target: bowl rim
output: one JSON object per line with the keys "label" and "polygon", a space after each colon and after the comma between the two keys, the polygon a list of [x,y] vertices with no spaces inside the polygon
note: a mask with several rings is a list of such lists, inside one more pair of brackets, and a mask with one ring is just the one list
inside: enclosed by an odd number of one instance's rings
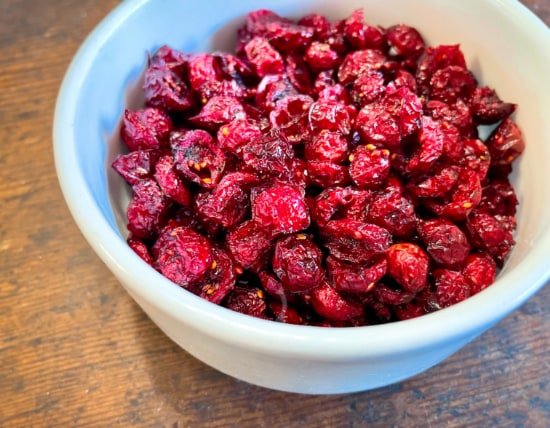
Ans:
{"label": "bowl rim", "polygon": [[[351,360],[369,356],[380,356],[408,352],[461,338],[472,338],[519,306],[544,285],[550,275],[550,264],[543,263],[550,249],[550,225],[544,229],[544,234],[528,258],[523,260],[503,277],[498,278],[494,286],[451,307],[413,319],[380,325],[343,328],[328,328],[285,324],[250,317],[211,303],[177,286],[141,260],[127,245],[124,239],[114,231],[102,214],[78,166],[76,145],[74,140],[75,114],[81,88],[98,52],[123,21],[151,0],[127,0],[116,7],[101,21],[83,43],[68,68],[59,91],[54,114],[53,143],[56,170],[64,198],[77,225],[94,250],[133,296],[139,296],[153,306],[206,335],[226,343],[265,353],[306,357],[312,360]],[[520,22],[524,30],[530,33],[530,39],[542,48],[550,46],[550,32],[544,23],[522,4],[513,0],[484,0],[509,18]],[[525,288],[516,287],[518,283],[526,284]],[[487,309],[479,312],[479,306]]]}

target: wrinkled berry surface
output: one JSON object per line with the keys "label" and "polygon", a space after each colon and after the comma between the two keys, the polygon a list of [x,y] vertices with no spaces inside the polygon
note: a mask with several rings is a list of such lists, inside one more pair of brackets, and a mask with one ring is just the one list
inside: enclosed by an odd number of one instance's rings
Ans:
{"label": "wrinkled berry surface", "polygon": [[[165,45],[151,55],[143,79],[144,107],[123,112],[119,134],[126,150],[118,155],[111,166],[133,189],[127,211],[128,245],[141,259],[177,285],[202,298],[243,314],[289,324],[334,327],[362,326],[410,319],[459,303],[491,286],[514,246],[518,199],[508,176],[525,147],[522,132],[512,117],[517,105],[501,99],[494,88],[480,83],[469,68],[459,44],[428,46],[419,30],[401,23],[385,28],[367,21],[369,13],[358,9],[337,23],[315,13],[294,21],[264,9],[249,13],[238,30],[235,53],[220,52],[187,54]],[[479,125],[492,125],[490,136],[482,140]]]}

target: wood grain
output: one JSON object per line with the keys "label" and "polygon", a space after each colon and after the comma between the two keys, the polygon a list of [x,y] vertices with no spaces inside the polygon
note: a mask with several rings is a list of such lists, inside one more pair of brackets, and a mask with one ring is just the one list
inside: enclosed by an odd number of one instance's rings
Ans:
{"label": "wood grain", "polygon": [[[236,381],[196,361],[166,338],[130,299],[87,244],[75,226],[62,199],[54,172],[51,145],[51,126],[55,98],[64,70],[87,32],[118,3],[113,0],[1,0],[0,7],[0,427],[57,426],[248,426],[347,427],[366,426],[411,426],[550,427],[550,371],[548,353],[550,346],[549,288],[544,289],[521,308],[484,335],[440,365],[408,381],[371,392],[348,395],[312,397],[275,392]],[[550,0],[525,1],[541,17],[550,23]]]}

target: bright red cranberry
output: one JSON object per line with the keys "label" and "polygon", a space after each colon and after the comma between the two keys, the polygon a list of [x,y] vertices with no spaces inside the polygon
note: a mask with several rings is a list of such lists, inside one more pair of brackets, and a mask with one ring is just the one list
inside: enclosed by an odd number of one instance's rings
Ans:
{"label": "bright red cranberry", "polygon": [[227,246],[236,262],[244,269],[258,270],[264,262],[268,252],[271,248],[271,239],[270,234],[263,229],[259,224],[251,220],[242,223],[228,233],[226,239]]}
{"label": "bright red cranberry", "polygon": [[301,292],[309,290],[320,285],[324,277],[324,271],[322,267],[322,255],[321,251],[311,240],[306,234],[298,234],[285,237],[278,240],[275,246],[273,258],[272,262],[273,270],[281,281],[286,290],[293,292]]}
{"label": "bright red cranberry", "polygon": [[185,178],[206,188],[212,188],[217,184],[220,179],[225,166],[225,156],[221,150],[215,144],[213,139],[206,131],[200,130],[195,130],[191,131],[184,131],[172,134],[170,143],[172,148],[176,170]]}
{"label": "bright red cranberry", "polygon": [[417,227],[420,236],[425,245],[428,253],[436,263],[446,267],[450,267],[459,266],[463,263],[470,251],[470,246],[468,240],[462,231],[454,224],[447,220],[439,218],[420,222]]}
{"label": "bright red cranberry", "polygon": [[240,154],[244,168],[257,174],[261,177],[281,177],[287,175],[290,171],[292,162],[294,158],[294,153],[290,144],[287,139],[274,132],[269,134],[265,134],[260,138],[251,140],[243,146]]}
{"label": "bright red cranberry", "polygon": [[148,248],[144,242],[132,237],[127,240],[128,246],[143,260],[149,265],[153,266],[153,262]]}
{"label": "bright red cranberry", "polygon": [[163,110],[152,107],[134,111],[125,110],[124,116],[121,129],[121,138],[130,151],[150,149],[157,149],[167,147],[170,133],[173,129],[173,125],[171,119]]}
{"label": "bright red cranberry", "polygon": [[464,152],[460,163],[466,167],[466,168],[477,172],[480,181],[482,181],[486,178],[491,162],[491,156],[487,147],[481,140],[475,139],[469,139],[464,141]]}
{"label": "bright red cranberry", "polygon": [[318,42],[313,42],[308,48],[305,55],[305,61],[313,71],[318,72],[325,70],[330,70],[339,64],[340,60],[338,53],[336,51],[332,50],[329,44]]}
{"label": "bright red cranberry", "polygon": [[213,256],[212,247],[208,239],[189,228],[185,227],[178,227],[168,230],[159,236],[153,247],[153,254],[156,265],[162,274],[177,284],[186,288],[203,278],[207,271],[212,268]]}
{"label": "bright red cranberry", "polygon": [[347,321],[352,319],[361,317],[363,314],[363,307],[358,303],[347,300],[332,287],[328,283],[324,283],[319,287],[315,288],[312,292],[311,297],[311,303],[315,311],[320,315],[329,320],[336,321]]}
{"label": "bright red cranberry", "polygon": [[326,260],[328,274],[331,282],[337,291],[351,293],[366,293],[372,290],[381,278],[386,274],[387,264],[385,257],[380,257],[372,263],[362,264],[351,263],[342,261],[330,255]]}
{"label": "bright red cranberry", "polygon": [[419,246],[411,243],[402,243],[392,245],[387,251],[387,256],[388,274],[393,278],[408,292],[417,293],[426,287],[429,270],[429,257]]}
{"label": "bright red cranberry", "polygon": [[455,186],[458,180],[460,169],[458,166],[436,166],[433,171],[433,175],[422,176],[416,180],[411,180],[409,183],[408,190],[416,196],[423,198],[434,198],[443,197],[451,191]]}
{"label": "bright red cranberry", "polygon": [[471,238],[471,242],[478,248],[487,252],[493,257],[499,266],[503,264],[505,259],[510,252],[515,243],[512,234],[505,225],[489,214],[474,211],[467,219],[467,227]]}
{"label": "bright red cranberry", "polygon": [[477,85],[477,83],[472,73],[468,70],[461,66],[453,66],[453,65],[437,70],[432,76],[430,80],[430,98],[450,104],[455,102],[459,99],[468,99]]}
{"label": "bright red cranberry", "polygon": [[351,121],[350,110],[344,105],[338,102],[320,101],[311,104],[308,115],[311,129],[315,132],[319,132],[324,130],[336,132],[346,135],[351,131]]}
{"label": "bright red cranberry", "polygon": [[176,173],[174,166],[174,161],[170,155],[165,155],[160,158],[156,164],[155,169],[154,177],[164,194],[169,198],[181,205],[190,206],[192,196],[190,191]]}
{"label": "bright red cranberry", "polygon": [[356,220],[348,219],[341,220],[332,220],[328,222],[321,232],[325,242],[325,246],[332,255],[340,259],[352,262],[368,262],[371,258],[384,252],[389,246],[391,242],[391,236],[388,230],[374,224],[364,223]]}
{"label": "bright red cranberry", "polygon": [[235,119],[230,122],[220,127],[217,133],[217,140],[220,147],[227,152],[236,154],[240,153],[242,147],[250,141],[258,140],[262,138],[262,134],[260,128],[253,122],[247,119]]}
{"label": "bright red cranberry", "polygon": [[406,25],[396,25],[389,27],[386,31],[387,41],[390,48],[389,55],[406,58],[416,59],[421,56],[425,48],[425,44],[423,39],[419,32],[415,29]]}
{"label": "bright red cranberry", "polygon": [[367,71],[358,77],[354,82],[351,91],[351,95],[355,103],[362,106],[377,100],[384,94],[385,90],[383,74],[377,71]]}
{"label": "bright red cranberry", "polygon": [[416,224],[416,216],[413,205],[409,198],[404,195],[397,192],[384,192],[375,197],[370,205],[367,218],[369,222],[376,224],[390,231],[394,235],[400,238],[409,238],[414,232]]}
{"label": "bright red cranberry", "polygon": [[260,37],[255,37],[248,42],[244,48],[247,58],[253,66],[258,76],[263,77],[269,74],[281,74],[284,70],[284,63],[280,54],[272,47],[267,39]]}
{"label": "bright red cranberry", "polygon": [[272,127],[284,136],[287,140],[293,144],[298,144],[302,142],[307,138],[309,133],[308,120],[308,115],[313,101],[310,97],[302,95],[288,96],[277,103],[274,110],[270,114],[270,120]]}
{"label": "bright red cranberry", "polygon": [[283,184],[277,184],[274,186],[266,189],[257,195],[253,201],[252,208],[252,214],[255,221],[264,228],[274,234],[286,234],[298,232],[305,229],[309,226],[310,220],[308,209],[301,192],[291,185]]}
{"label": "bright red cranberry", "polygon": [[365,50],[359,50],[348,54],[339,68],[338,73],[338,79],[340,83],[345,84],[353,83],[360,75],[370,70],[379,70],[385,62],[387,60],[379,50],[367,49]]}
{"label": "bright red cranberry", "polygon": [[429,86],[430,80],[436,71],[449,66],[456,66],[466,68],[466,64],[463,53],[461,51],[459,45],[439,45],[441,46],[427,48],[419,60],[416,75],[417,83],[423,95],[429,93]]}
{"label": "bright red cranberry", "polygon": [[322,131],[306,142],[304,154],[305,159],[309,161],[325,161],[335,163],[341,163],[346,159],[348,152],[348,143],[346,138],[341,134],[337,132],[326,131]]}
{"label": "bright red cranberry", "polygon": [[267,318],[266,311],[267,307],[264,292],[258,288],[248,288],[236,286],[232,292],[229,295],[225,304],[227,308],[240,313],[258,318]]}
{"label": "bright red cranberry", "polygon": [[246,119],[246,114],[242,104],[237,98],[230,96],[212,96],[197,115],[193,116],[188,119],[195,126],[213,130],[217,130],[220,126],[228,123],[235,119]]}
{"label": "bright red cranberry", "polygon": [[507,179],[502,179],[498,180],[495,180],[483,188],[482,192],[481,201],[477,208],[480,211],[486,212],[492,215],[513,216],[516,214],[516,208],[518,204],[518,200],[513,187]]}
{"label": "bright red cranberry", "polygon": [[145,72],[143,89],[144,88],[146,103],[148,106],[161,108],[169,111],[178,112],[186,111],[194,106],[194,102],[192,94],[187,85],[182,78],[166,65],[151,65]]}
{"label": "bright red cranberry", "polygon": [[378,149],[371,144],[364,146],[360,146],[355,149],[349,157],[350,163],[350,176],[358,188],[374,190],[383,186],[389,175],[390,169],[390,152],[386,149]]}
{"label": "bright red cranberry", "polygon": [[495,280],[497,267],[495,263],[491,257],[483,253],[477,253],[475,254],[471,254],[466,258],[462,272],[463,275],[467,281],[469,283],[472,295],[478,293],[492,284]]}
{"label": "bright red cranberry", "polygon": [[116,172],[120,174],[129,185],[134,185],[141,181],[153,177],[155,166],[161,156],[168,151],[152,150],[138,150],[124,155],[118,155],[112,165]]}
{"label": "bright red cranberry", "polygon": [[344,21],[343,32],[347,40],[354,49],[382,49],[386,40],[384,32],[380,28],[369,25],[364,22],[363,9],[357,9]]}
{"label": "bright red cranberry", "polygon": [[335,163],[324,161],[308,161],[307,164],[308,179],[311,184],[324,188],[335,186],[346,186],[350,181],[350,179],[347,166],[335,164]]}
{"label": "bright red cranberry", "polygon": [[149,239],[154,237],[158,232],[163,221],[170,204],[169,202],[156,182],[150,179],[146,179],[139,182],[133,186],[133,196],[128,206],[127,213],[128,224],[127,225],[128,230],[138,239]]}
{"label": "bright red cranberry", "polygon": [[442,309],[460,302],[469,297],[471,293],[470,286],[464,277],[460,272],[444,269],[438,269],[433,272],[433,276],[435,280],[435,285],[436,289],[435,293],[438,305]]}
{"label": "bright red cranberry", "polygon": [[491,157],[491,164],[510,164],[523,152],[525,145],[521,131],[517,125],[511,119],[507,118],[502,121],[485,142],[489,150]]}
{"label": "bright red cranberry", "polygon": [[514,112],[516,108],[515,104],[503,102],[492,88],[486,87],[477,87],[473,92],[469,101],[474,117],[479,124],[493,124],[510,116]]}

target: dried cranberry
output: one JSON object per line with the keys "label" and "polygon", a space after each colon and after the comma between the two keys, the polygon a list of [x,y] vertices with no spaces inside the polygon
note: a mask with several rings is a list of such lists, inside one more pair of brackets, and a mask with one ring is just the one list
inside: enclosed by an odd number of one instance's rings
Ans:
{"label": "dried cranberry", "polygon": [[297,303],[298,299],[298,294],[291,293],[285,289],[280,281],[273,275],[264,271],[258,273],[262,286],[267,293],[272,297],[279,301],[284,305],[288,303]]}
{"label": "dried cranberry", "polygon": [[211,192],[202,192],[197,194],[195,198],[195,211],[199,219],[205,222],[220,225],[225,228],[229,228],[241,222],[246,216],[249,206],[249,198],[247,193],[240,184],[232,179],[232,174],[228,174],[223,178],[215,189]]}
{"label": "dried cranberry", "polygon": [[263,77],[269,74],[281,74],[284,70],[284,63],[281,56],[270,44],[265,38],[259,37],[255,37],[249,41],[244,48],[247,58],[253,66],[258,76]]}
{"label": "dried cranberry", "polygon": [[356,119],[356,126],[360,131],[363,137],[366,141],[374,144],[379,143],[385,144],[390,147],[396,147],[402,138],[410,135],[418,130],[421,126],[422,110],[422,106],[418,97],[406,87],[393,90],[387,90],[383,98],[377,103],[366,105],[359,113]]}
{"label": "dried cranberry", "polygon": [[264,261],[266,255],[269,251],[271,247],[271,239],[269,234],[256,222],[249,220],[239,225],[227,234],[226,240],[227,246],[235,260],[244,269],[258,270]]}
{"label": "dried cranberry", "polygon": [[153,266],[152,258],[147,247],[143,242],[138,239],[132,237],[127,240],[128,246],[143,260],[149,265]]}
{"label": "dried cranberry", "polygon": [[293,292],[301,292],[309,290],[320,285],[324,276],[324,271],[321,265],[322,261],[322,255],[321,251],[310,239],[306,234],[298,234],[289,236],[279,239],[276,243],[272,262],[273,270],[281,281],[286,290]]}
{"label": "dried cranberry", "polygon": [[339,84],[333,84],[335,85],[325,87],[319,92],[318,97],[318,101],[322,102],[327,101],[334,102],[338,102],[343,104],[347,104],[351,103],[351,98],[348,92],[344,86]]}
{"label": "dried cranberry", "polygon": [[352,262],[368,262],[371,258],[384,252],[389,246],[391,242],[391,236],[388,230],[374,224],[364,223],[356,220],[348,219],[341,220],[332,220],[327,223],[325,227],[321,230],[321,234],[324,238],[325,246],[332,255],[340,259]]}
{"label": "dried cranberry", "polygon": [[435,120],[443,122],[447,122],[457,128],[461,135],[461,136],[471,138],[474,136],[475,132],[472,116],[470,109],[466,103],[460,99],[455,103],[450,105],[441,101],[433,100],[428,101],[425,106],[425,111]]}
{"label": "dried cranberry", "polygon": [[326,260],[328,274],[331,282],[336,290],[341,292],[356,293],[366,293],[372,290],[380,279],[386,274],[387,266],[386,258],[382,257],[377,259],[371,264],[359,264],[342,261],[330,255]]}
{"label": "dried cranberry", "polygon": [[165,66],[177,74],[181,74],[185,71],[187,66],[188,56],[181,52],[167,45],[164,45],[160,47],[150,59],[150,65],[163,65]]}
{"label": "dried cranberry", "polygon": [[427,287],[427,280],[429,269],[429,259],[426,253],[417,245],[410,243],[401,243],[392,245],[387,252],[388,274],[392,277],[408,292],[416,293]]}
{"label": "dried cranberry", "polygon": [[331,69],[337,66],[340,61],[339,55],[336,51],[332,50],[329,44],[318,42],[313,42],[308,48],[305,55],[305,61],[313,71],[318,72]]}
{"label": "dried cranberry", "polygon": [[297,91],[301,93],[301,94],[312,95],[313,91],[312,78],[309,69],[302,56],[294,55],[290,55],[286,57],[286,73],[291,83]]}
{"label": "dried cranberry", "polygon": [[[225,57],[219,54],[199,54],[192,57],[189,61],[189,81],[191,88],[199,94],[202,103],[205,104],[212,96],[232,96],[240,99],[245,98],[248,94],[247,88],[244,84],[242,73],[243,69],[237,59],[228,55]],[[229,66],[228,62],[233,63]]]}
{"label": "dried cranberry", "polygon": [[270,120],[272,127],[283,135],[287,140],[293,144],[301,143],[308,135],[308,114],[313,101],[310,97],[302,95],[290,96],[278,101],[274,109],[270,114]]}
{"label": "dried cranberry", "polygon": [[174,163],[172,157],[169,155],[165,155],[160,158],[156,164],[155,169],[154,177],[163,192],[166,196],[179,204],[186,206],[190,206],[192,196],[189,190],[176,173],[174,169]]}
{"label": "dried cranberry", "polygon": [[340,83],[345,84],[353,83],[360,75],[370,70],[379,70],[385,62],[386,60],[381,51],[370,49],[365,50],[359,50],[348,54],[339,68],[338,73],[338,79]]}
{"label": "dried cranberry", "polygon": [[304,321],[300,315],[297,310],[287,305],[283,305],[277,302],[270,302],[269,306],[276,320],[283,323],[301,325],[299,324],[304,324]]}
{"label": "dried cranberry", "polygon": [[311,128],[315,133],[324,130],[338,132],[345,135],[351,131],[351,119],[349,110],[346,106],[337,102],[323,101],[314,103],[310,106],[308,118],[310,123]]}
{"label": "dried cranberry", "polygon": [[446,166],[442,167],[436,167],[432,175],[419,177],[417,180],[411,180],[409,183],[408,190],[416,196],[423,198],[432,198],[443,197],[454,188],[458,180],[460,169],[458,166]]}
{"label": "dried cranberry", "polygon": [[432,76],[430,80],[430,98],[450,104],[455,102],[459,99],[468,99],[478,84],[471,72],[463,67],[453,65],[437,70]]}
{"label": "dried cranberry", "polygon": [[152,65],[145,71],[144,82],[145,99],[148,106],[161,108],[170,111],[179,112],[188,110],[194,106],[194,100],[191,92],[181,77],[165,65]]}
{"label": "dried cranberry", "polygon": [[373,291],[373,295],[381,304],[393,306],[406,304],[410,302],[415,298],[415,294],[407,291],[392,288],[384,284],[378,284]]}
{"label": "dried cranberry", "polygon": [[435,293],[438,304],[440,308],[445,308],[460,302],[469,297],[471,293],[470,286],[464,277],[460,272],[444,269],[438,269],[433,272],[436,290]]}
{"label": "dried cranberry", "polygon": [[349,183],[350,179],[347,167],[330,162],[324,161],[308,161],[307,166],[308,178],[310,183],[323,188],[327,188],[333,186],[343,186]]}
{"label": "dried cranberry", "polygon": [[216,146],[212,137],[206,131],[198,130],[184,131],[172,134],[170,143],[172,147],[176,170],[187,179],[200,185],[206,188],[212,188],[216,185],[220,178],[225,166],[225,157],[222,151]]}
{"label": "dried cranberry", "polygon": [[399,69],[395,74],[394,80],[393,80],[387,85],[394,90],[403,87],[407,88],[416,94],[417,89],[416,85],[416,81],[413,75],[405,70]]}
{"label": "dried cranberry", "polygon": [[135,111],[125,110],[124,116],[121,129],[121,138],[130,151],[150,149],[158,149],[163,147],[167,147],[169,135],[173,128],[172,122],[169,116],[161,110],[153,107],[151,107]]}
{"label": "dried cranberry", "polygon": [[287,77],[283,75],[268,75],[263,78],[258,85],[256,90],[255,103],[261,108],[265,110],[270,111],[274,109],[278,101],[282,100],[287,97],[298,94],[296,90]]}
{"label": "dried cranberry", "polygon": [[235,119],[219,128],[217,135],[218,144],[224,151],[237,154],[247,142],[261,139],[262,135],[261,131],[257,125],[249,120],[245,119]]}
{"label": "dried cranberry", "polygon": [[264,135],[260,138],[252,140],[243,146],[240,154],[245,169],[252,171],[263,177],[281,177],[287,174],[290,170],[291,164],[294,157],[294,153],[290,144],[284,137],[278,135],[274,132]]}
{"label": "dried cranberry", "polygon": [[473,92],[469,101],[474,117],[479,124],[493,124],[510,116],[515,111],[516,105],[514,104],[504,102],[501,100],[493,89],[485,86],[486,87],[477,87]]}
{"label": "dried cranberry", "polygon": [[266,312],[267,306],[265,300],[264,292],[258,288],[248,288],[237,286],[233,290],[229,295],[225,305],[227,308],[240,313],[258,318],[266,318]]}
{"label": "dried cranberry", "polygon": [[190,289],[201,297],[215,304],[220,304],[230,292],[235,288],[236,277],[232,260],[225,250],[214,247],[212,250],[212,262],[203,279],[197,284]]}
{"label": "dried cranberry", "polygon": [[521,131],[517,125],[511,119],[507,118],[502,121],[485,142],[489,150],[491,157],[491,164],[510,164],[523,152],[525,145]]}
{"label": "dried cranberry", "polygon": [[120,174],[129,185],[134,185],[143,180],[149,178],[151,178],[154,173],[155,166],[159,158],[163,155],[164,151],[154,150],[139,150],[123,155],[118,155],[112,165],[116,172]]}
{"label": "dried cranberry", "polygon": [[311,14],[303,17],[298,20],[298,24],[303,26],[310,27],[314,34],[314,39],[321,40],[329,36],[332,28],[330,21],[325,17],[321,15],[317,14]]}
{"label": "dried cranberry", "polygon": [[321,286],[314,289],[311,294],[311,303],[315,311],[320,315],[329,320],[336,321],[347,321],[352,319],[361,317],[363,314],[363,307],[358,303],[347,300],[332,287],[327,283],[323,283]]}
{"label": "dried cranberry", "polygon": [[477,210],[486,212],[493,215],[510,216],[514,216],[516,213],[516,208],[518,204],[518,199],[512,186],[507,179],[501,179],[499,180],[495,180],[483,188],[482,193],[481,200]]}
{"label": "dried cranberry", "polygon": [[346,188],[334,187],[325,190],[316,197],[312,212],[312,217],[319,226],[324,226],[330,219],[347,218],[362,221],[366,220],[367,207],[370,202],[372,197],[370,192],[355,190],[350,187]]}
{"label": "dried cranberry", "polygon": [[234,119],[245,119],[246,115],[242,104],[237,98],[230,96],[212,96],[197,115],[193,116],[188,119],[192,124],[199,127],[203,127],[207,129],[216,130],[222,125],[229,123]]}
{"label": "dried cranberry", "polygon": [[139,182],[133,186],[133,196],[128,206],[127,213],[128,224],[127,225],[128,230],[137,238],[142,239],[149,239],[153,237],[158,233],[160,226],[169,207],[169,203],[156,182],[150,179],[146,179]]}
{"label": "dried cranberry", "polygon": [[213,258],[212,247],[208,239],[189,228],[185,227],[177,227],[163,232],[155,243],[152,251],[156,265],[162,274],[175,283],[186,288],[200,280],[212,266]]}
{"label": "dried cranberry", "polygon": [[458,143],[459,137],[458,132],[448,132],[445,127],[446,123],[437,122],[428,117],[423,117],[422,122],[422,128],[419,133],[418,141],[419,145],[418,149],[411,158],[408,164],[408,170],[413,173],[426,173],[433,167],[435,163],[442,155],[446,146],[452,147]]}
{"label": "dried cranberry", "polygon": [[487,175],[491,161],[491,156],[487,147],[481,140],[475,139],[464,140],[464,153],[461,162],[466,168],[477,172],[480,181],[483,181]]}
{"label": "dried cranberry", "polygon": [[436,263],[446,267],[460,266],[464,261],[470,251],[470,246],[466,237],[462,231],[453,223],[447,220],[438,218],[419,222],[417,229],[422,240],[426,245],[426,249],[428,253]]}
{"label": "dried cranberry", "polygon": [[423,39],[416,29],[402,24],[400,25],[395,25],[388,28],[386,32],[387,41],[390,48],[389,55],[406,58],[416,59],[421,56],[425,48],[425,44]]}
{"label": "dried cranberry", "polygon": [[400,238],[408,238],[414,233],[416,222],[416,216],[412,202],[404,195],[397,192],[385,192],[375,197],[369,207],[367,219],[371,222],[387,229],[391,233]]}
{"label": "dried cranberry", "polygon": [[347,40],[354,49],[365,49],[369,48],[376,49],[380,49],[384,46],[385,40],[385,33],[379,28],[369,25],[364,22],[363,9],[357,9],[344,21],[343,32]]}
{"label": "dried cranberry", "polygon": [[390,169],[390,152],[386,149],[378,149],[370,144],[365,146],[360,146],[355,149],[349,157],[350,162],[350,176],[359,189],[377,189],[383,186],[389,175]]}
{"label": "dried cranberry", "polygon": [[308,209],[301,192],[291,185],[283,184],[277,184],[274,186],[266,189],[261,192],[253,199],[252,212],[254,220],[264,228],[274,234],[287,234],[301,231],[309,226],[310,220]]}
{"label": "dried cranberry", "polygon": [[348,143],[345,137],[341,134],[337,132],[326,131],[322,131],[306,142],[304,154],[305,159],[309,161],[325,161],[335,163],[340,163],[345,160],[348,152]]}
{"label": "dried cranberry", "polygon": [[483,253],[477,253],[475,254],[471,254],[466,258],[462,272],[463,275],[467,281],[469,283],[472,295],[476,294],[486,288],[494,282],[496,275],[496,270],[497,268],[495,263],[491,257]]}
{"label": "dried cranberry", "polygon": [[487,252],[493,257],[499,266],[501,266],[515,243],[512,234],[505,226],[494,217],[489,214],[474,211],[467,219],[468,232],[470,233],[472,243],[478,248]]}
{"label": "dried cranberry", "polygon": [[351,96],[356,104],[363,106],[376,100],[382,96],[385,90],[383,74],[377,71],[370,70],[361,75],[354,81],[351,92]]}
{"label": "dried cranberry", "polygon": [[441,46],[427,48],[419,60],[416,75],[417,83],[422,94],[427,94],[429,90],[429,82],[435,72],[449,66],[456,66],[466,68],[466,64],[463,53],[461,51],[459,45],[439,45]]}

